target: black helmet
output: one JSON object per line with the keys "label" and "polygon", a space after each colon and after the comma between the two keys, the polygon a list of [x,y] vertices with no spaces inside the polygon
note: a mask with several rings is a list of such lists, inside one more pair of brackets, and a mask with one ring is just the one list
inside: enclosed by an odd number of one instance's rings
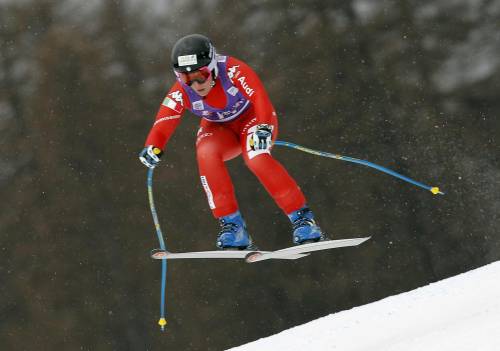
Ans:
{"label": "black helmet", "polygon": [[209,38],[199,34],[192,34],[179,39],[173,47],[171,55],[171,60],[174,71],[180,73],[191,72],[199,69],[202,67],[208,66],[211,70],[215,69],[216,63],[216,56],[215,49]]}

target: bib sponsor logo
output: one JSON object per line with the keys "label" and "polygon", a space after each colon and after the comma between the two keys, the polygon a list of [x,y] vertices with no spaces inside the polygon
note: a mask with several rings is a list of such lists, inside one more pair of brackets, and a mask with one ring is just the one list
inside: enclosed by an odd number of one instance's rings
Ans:
{"label": "bib sponsor logo", "polygon": [[242,99],[240,99],[234,104],[230,110],[222,112],[217,112],[217,115],[220,121],[221,120],[226,119],[233,115],[234,115],[241,111],[240,110],[243,104],[245,104],[246,101]]}
{"label": "bib sponsor logo", "polygon": [[231,95],[234,96],[238,93],[239,90],[236,87],[233,86],[231,87],[226,91]]}
{"label": "bib sponsor logo", "polygon": [[200,100],[198,101],[193,102],[193,109],[196,110],[204,110],[204,106],[203,101]]}
{"label": "bib sponsor logo", "polygon": [[254,94],[254,90],[251,88],[249,86],[245,80],[246,78],[247,77],[243,76],[238,79],[238,80],[241,84],[244,90],[249,97],[250,97]]}

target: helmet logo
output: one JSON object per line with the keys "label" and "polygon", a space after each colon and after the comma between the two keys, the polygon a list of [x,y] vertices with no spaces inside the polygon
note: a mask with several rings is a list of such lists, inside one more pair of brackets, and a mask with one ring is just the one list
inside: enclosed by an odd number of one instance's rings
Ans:
{"label": "helmet logo", "polygon": [[193,55],[187,55],[179,56],[178,59],[178,64],[179,66],[183,66],[196,65],[197,63],[197,57],[194,53]]}

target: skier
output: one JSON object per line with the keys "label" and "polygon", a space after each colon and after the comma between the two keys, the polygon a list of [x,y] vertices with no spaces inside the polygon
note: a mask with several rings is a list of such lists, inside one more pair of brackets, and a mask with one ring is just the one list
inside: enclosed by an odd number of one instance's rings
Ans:
{"label": "skier", "polygon": [[178,125],[185,110],[189,110],[201,119],[196,141],[196,151],[200,178],[213,214],[219,220],[221,228],[215,244],[220,249],[250,250],[255,248],[237,204],[233,185],[224,162],[234,158],[241,154],[247,167],[253,172],[277,204],[292,222],[293,240],[295,244],[324,240],[324,234],[315,221],[313,213],[308,207],[302,191],[285,169],[270,153],[272,145],[278,134],[277,116],[266,91],[258,76],[247,64],[233,57],[217,54],[213,45],[207,37],[197,34],[182,37],[174,46],[171,55],[172,66],[177,79],[161,104],[154,123],[139,157],[142,163],[152,169],[158,164],[170,137]]}

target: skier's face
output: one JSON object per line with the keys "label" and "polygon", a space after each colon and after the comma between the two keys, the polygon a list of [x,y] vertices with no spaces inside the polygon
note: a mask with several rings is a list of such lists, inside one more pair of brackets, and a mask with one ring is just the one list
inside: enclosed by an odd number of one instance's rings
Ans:
{"label": "skier's face", "polygon": [[205,66],[195,71],[189,72],[175,72],[176,75],[181,82],[189,86],[194,90],[201,96],[206,96],[210,90],[213,85],[213,78],[212,71],[209,67]]}
{"label": "skier's face", "polygon": [[203,97],[207,95],[210,91],[213,85],[213,78],[211,74],[203,83],[199,83],[198,81],[193,81],[191,85],[191,88],[199,95]]}

